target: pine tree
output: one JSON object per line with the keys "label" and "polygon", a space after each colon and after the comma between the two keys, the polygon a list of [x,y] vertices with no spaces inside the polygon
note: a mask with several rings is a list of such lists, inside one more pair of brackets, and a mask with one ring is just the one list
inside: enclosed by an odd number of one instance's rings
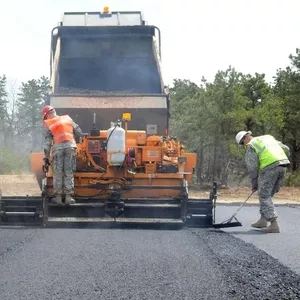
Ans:
{"label": "pine tree", "polygon": [[6,89],[7,79],[5,75],[1,76],[0,77],[0,119],[3,121],[6,115],[7,101],[7,93]]}
{"label": "pine tree", "polygon": [[39,148],[41,145],[42,138],[41,134],[42,130],[41,109],[43,105],[43,97],[41,87],[38,81],[33,79],[25,83],[22,83],[18,99],[18,116],[21,127],[20,133],[24,138],[28,139],[30,138],[32,142],[32,149]]}
{"label": "pine tree", "polygon": [[7,109],[7,105],[8,101],[7,100],[7,93],[6,89],[7,79],[5,75],[1,75],[3,76],[0,76],[0,132],[1,130],[0,137],[0,144],[5,144],[6,142],[6,123]]}

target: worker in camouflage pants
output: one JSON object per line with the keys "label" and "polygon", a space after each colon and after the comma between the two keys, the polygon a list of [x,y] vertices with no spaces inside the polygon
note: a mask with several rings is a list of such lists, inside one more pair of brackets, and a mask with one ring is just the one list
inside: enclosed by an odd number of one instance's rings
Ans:
{"label": "worker in camouflage pants", "polygon": [[[260,206],[260,219],[251,225],[253,228],[261,228],[262,231],[268,233],[279,233],[280,229],[277,220],[278,216],[275,210],[272,198],[274,194],[279,192],[281,184],[285,175],[287,166],[291,163],[288,158],[290,151],[289,147],[278,141],[272,135],[266,135],[255,137],[252,136],[250,131],[240,131],[236,136],[236,141],[239,145],[243,145],[246,149],[245,161],[252,184],[252,191],[258,191]],[[268,222],[272,223],[268,226]]]}
{"label": "worker in camouflage pants", "polygon": [[68,115],[62,116],[57,115],[54,108],[50,106],[43,107],[44,133],[45,138],[44,143],[45,162],[49,165],[50,151],[53,143],[52,151],[53,157],[53,180],[54,196],[53,203],[61,205],[62,203],[62,195],[65,194],[65,204],[70,204],[75,203],[75,199],[71,198],[74,191],[74,171],[76,168],[76,161],[75,157],[76,143],[74,136],[79,137],[84,136],[80,128]]}

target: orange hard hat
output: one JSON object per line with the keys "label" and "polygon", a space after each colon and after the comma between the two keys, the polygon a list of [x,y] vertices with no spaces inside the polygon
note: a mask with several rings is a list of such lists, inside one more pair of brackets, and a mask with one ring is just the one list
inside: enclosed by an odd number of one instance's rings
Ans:
{"label": "orange hard hat", "polygon": [[52,110],[54,110],[54,107],[53,107],[49,105],[48,105],[44,107],[43,106],[42,112],[43,120],[44,120],[47,114]]}

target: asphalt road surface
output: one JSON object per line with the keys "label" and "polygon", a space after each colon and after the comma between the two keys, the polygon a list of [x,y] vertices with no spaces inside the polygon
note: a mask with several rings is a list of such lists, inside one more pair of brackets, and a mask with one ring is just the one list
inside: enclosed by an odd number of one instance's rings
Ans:
{"label": "asphalt road surface", "polygon": [[[280,226],[281,232],[280,234],[264,234],[260,231],[251,227],[251,223],[258,220],[259,216],[259,209],[257,205],[246,205],[238,213],[236,217],[243,225],[242,227],[228,228],[223,230],[245,241],[254,245],[258,248],[266,252],[290,268],[295,272],[300,275],[300,206],[275,206],[278,214],[278,222]],[[227,219],[237,210],[239,206],[219,206],[216,215],[217,223]]]}
{"label": "asphalt road surface", "polygon": [[264,252],[238,238],[221,231],[202,229],[162,230],[104,229],[0,229],[0,300],[71,299],[132,299],[142,300],[177,299],[216,299],[300,299],[300,279],[298,275]]}

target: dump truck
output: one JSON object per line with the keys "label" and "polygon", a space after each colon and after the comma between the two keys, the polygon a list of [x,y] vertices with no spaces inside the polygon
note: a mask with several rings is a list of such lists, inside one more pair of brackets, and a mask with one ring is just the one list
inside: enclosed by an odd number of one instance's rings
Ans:
{"label": "dump truck", "polygon": [[177,138],[170,136],[169,130],[170,108],[170,94],[163,81],[161,66],[162,57],[160,28],[147,24],[140,11],[111,11],[106,7],[100,12],[65,12],[60,23],[51,32],[50,71],[51,92],[49,91],[48,104],[54,107],[59,115],[69,115],[81,128],[85,134],[77,140],[76,159],[74,163],[74,197],[77,203],[61,206],[51,203],[53,196],[53,178],[52,165],[46,166],[43,161],[44,153],[31,153],[31,167],[41,190],[41,196],[3,196],[0,203],[0,224],[36,224],[40,226],[71,224],[114,224],[118,223],[135,224],[176,224],[180,226],[209,227],[213,224],[215,203],[217,195],[217,183],[213,184],[209,197],[205,199],[190,199],[188,189],[196,167],[197,158],[196,153],[189,153]]}

